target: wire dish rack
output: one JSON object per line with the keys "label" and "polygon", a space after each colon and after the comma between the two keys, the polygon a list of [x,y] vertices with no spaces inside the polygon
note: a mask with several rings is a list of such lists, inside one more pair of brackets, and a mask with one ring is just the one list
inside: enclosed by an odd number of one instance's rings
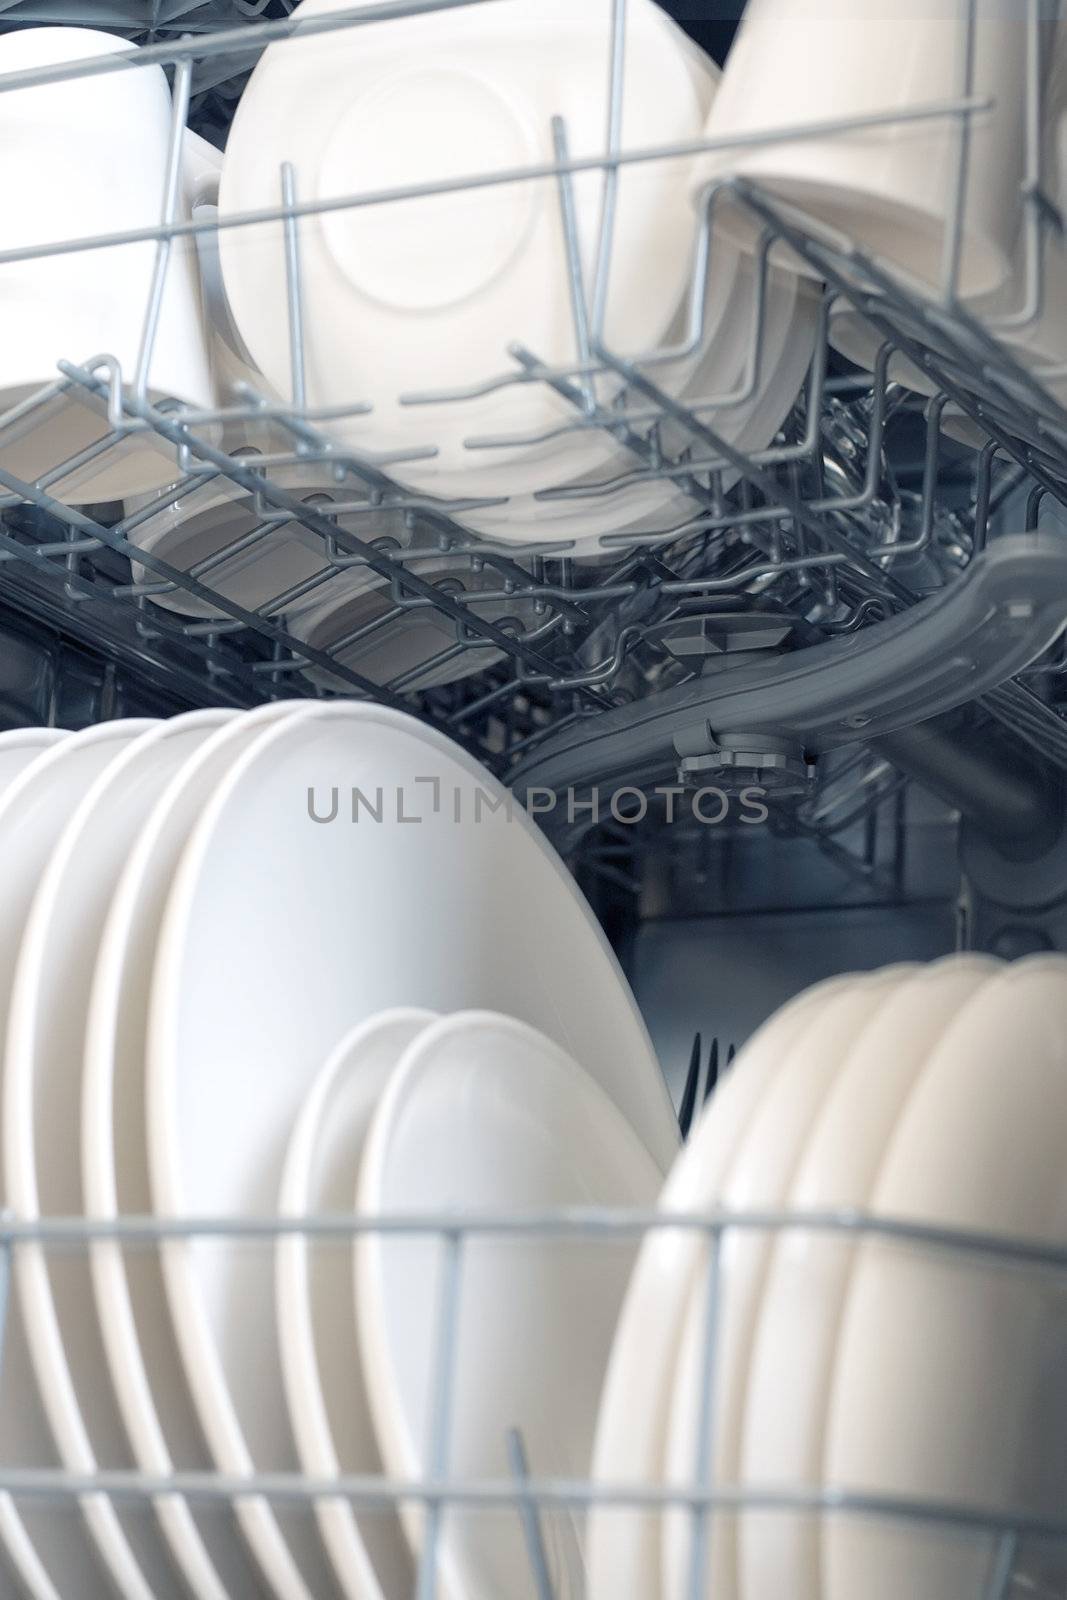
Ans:
{"label": "wire dish rack", "polygon": [[[343,1500],[356,1510],[424,1511],[413,1600],[430,1600],[449,1591],[440,1559],[443,1528],[450,1513],[505,1514],[521,1529],[527,1569],[516,1572],[513,1593],[539,1600],[575,1600],[588,1592],[581,1543],[584,1520],[597,1508],[657,1520],[681,1513],[688,1521],[688,1564],[684,1592],[689,1600],[715,1593],[710,1580],[711,1546],[722,1519],[745,1516],[852,1520],[908,1538],[937,1540],[982,1577],[973,1590],[944,1590],[967,1600],[1005,1600],[1014,1595],[1058,1596],[1067,1555],[1067,1519],[948,1499],[873,1492],[845,1484],[759,1484],[715,1481],[714,1397],[718,1331],[730,1279],[720,1268],[725,1239],[803,1233],[815,1242],[836,1238],[857,1251],[878,1240],[961,1273],[1012,1272],[1031,1276],[1059,1293],[1067,1270],[1067,1249],[1025,1240],[842,1211],[664,1212],[574,1207],[560,1210],[473,1217],[409,1214],[361,1218],[349,1215],[294,1219],[203,1219],[195,1224],[132,1216],[107,1224],[77,1218],[4,1224],[1,1240],[0,1308],[6,1321],[12,1255],[24,1244],[43,1244],[51,1256],[88,1250],[98,1238],[119,1242],[130,1252],[161,1247],[169,1240],[240,1240],[251,1248],[271,1249],[285,1235],[304,1234],[313,1248],[351,1246],[360,1235],[437,1240],[440,1263],[425,1472],[414,1478],[340,1475],[317,1480],[290,1470],[259,1470],[241,1475],[178,1469],[165,1476],[104,1466],[92,1473],[3,1468],[0,1495],[10,1494],[19,1508],[69,1508],[103,1492],[118,1507],[150,1512],[169,1497],[182,1496],[193,1509],[225,1509],[259,1497],[280,1511],[312,1517],[317,1504]],[[605,1249],[634,1248],[654,1229],[701,1236],[707,1240],[698,1439],[690,1481],[608,1482],[546,1475],[529,1456],[520,1430],[502,1426],[501,1454],[508,1462],[508,1474],[469,1480],[449,1466],[465,1258],[487,1240],[514,1246],[523,1241],[601,1241]]]}
{"label": "wire dish rack", "polygon": [[[820,231],[740,178],[709,186],[694,252],[684,344],[624,361],[599,340],[578,263],[567,259],[587,360],[569,369],[548,368],[517,341],[485,385],[545,384],[574,404],[574,421],[560,432],[604,429],[631,453],[633,465],[597,484],[548,489],[540,498],[608,505],[625,527],[629,498],[652,482],[684,486],[698,514],[634,540],[608,534],[596,565],[575,557],[572,541],[504,546],[471,533],[460,502],[436,501],[404,489],[382,466],[341,450],[320,429],[315,412],[246,390],[217,411],[159,410],[106,353],[60,352],[56,384],[0,419],[0,440],[62,391],[106,412],[113,429],[96,453],[149,429],[174,454],[176,487],[131,515],[64,507],[48,490],[73,468],[68,460],[29,484],[0,473],[5,508],[1,550],[7,591],[19,606],[165,684],[204,684],[213,699],[235,705],[312,692],[370,696],[435,721],[504,776],[569,726],[693,678],[705,663],[671,650],[670,623],[758,600],[802,624],[808,643],[863,630],[957,580],[984,545],[999,502],[1023,481],[1032,489],[1026,519],[1036,526],[1043,500],[1063,504],[1067,415],[997,335],[1002,329],[970,316],[956,296],[970,121],[984,109],[963,83],[958,102],[908,110],[907,119],[947,124],[961,151],[940,296],[921,295],[883,263]],[[337,573],[363,566],[386,582],[391,604],[367,631],[432,607],[448,632],[439,655],[405,677],[373,684],[342,662],[338,646],[313,649],[286,626],[291,594],[249,612],[212,587],[218,559],[184,571],[138,547],[137,527],[180,494],[214,479],[258,497],[262,541],[297,523]],[[768,450],[746,455],[716,433],[716,415],[738,392],[683,405],[659,384],[659,367],[700,344],[706,275],[715,270],[716,209],[725,193],[759,220],[758,273],[786,249],[825,281],[812,366],[797,406]],[[135,59],[163,63],[174,75],[173,165],[197,81],[237,84],[260,49],[311,30],[298,17],[221,26],[237,12],[203,6],[176,13],[191,23],[183,38],[155,36]],[[1028,165],[1024,185],[1028,303],[1019,317],[1036,317],[1042,304],[1043,254],[1058,245],[1058,210],[1041,188],[1041,11],[1030,5],[1027,68]],[[989,708],[1067,763],[1056,664],[990,699]],[[832,319],[851,307],[885,338],[872,376],[847,367],[829,345]],[[279,204],[274,216],[293,225],[289,299],[295,394],[302,392],[300,219],[334,203]],[[217,425],[268,418],[286,447],[251,464],[212,443]],[[429,547],[476,573],[482,615],[452,582],[428,582],[414,569]],[[375,507],[421,535],[408,549],[394,539],[364,541],[338,518]],[[313,19],[315,33],[460,4],[460,0],[393,4]],[[332,504],[307,505],[283,488],[286,467],[319,465],[336,479]],[[173,218],[135,236],[158,240],[159,273],[165,275],[168,243],[210,234],[218,220]],[[419,690],[448,661],[490,648],[497,663],[460,683]],[[762,381],[765,297],[756,293],[743,391],[754,394]],[[574,171],[678,155],[676,151],[608,152],[602,160],[556,163],[562,204]],[[893,382],[894,358],[909,358],[940,388],[928,400]],[[941,430],[946,411],[971,424],[973,449],[957,444]],[[828,133],[896,123],[903,114],[880,113],[830,126]],[[610,405],[586,379],[613,374],[626,380]],[[143,349],[152,352],[160,296],[146,308]],[[35,82],[77,77],[77,63],[36,73]],[[49,254],[51,246],[0,253],[0,262]],[[612,118],[625,92],[615,49]],[[189,596],[195,620],[157,603]],[[309,688],[307,669],[329,672],[330,690]],[[110,235],[63,244],[86,251],[120,237]],[[610,207],[605,207],[602,247],[610,263]],[[122,70],[119,55],[85,70]],[[440,396],[422,406],[429,418],[449,401]],[[479,440],[481,458],[509,442]],[[625,6],[618,0],[613,26],[625,30]],[[359,194],[336,205],[367,204]]]}
{"label": "wire dish rack", "polygon": [[[965,76],[953,102],[828,124],[826,134],[926,120],[948,128],[960,151],[940,290],[921,292],[882,262],[736,177],[708,187],[696,233],[683,344],[624,359],[606,345],[576,259],[566,259],[586,358],[568,369],[548,366],[517,339],[487,384],[545,384],[575,407],[571,430],[603,429],[630,452],[629,468],[580,494],[616,509],[625,528],[628,497],[652,481],[684,486],[699,514],[634,538],[607,536],[597,563],[580,560],[569,542],[501,545],[472,533],[459,506],[407,491],[382,465],[336,447],[312,408],[279,405],[247,387],[218,410],[162,410],[107,351],[59,351],[55,382],[0,419],[0,441],[62,392],[109,418],[101,453],[146,430],[173,452],[175,484],[153,506],[213,480],[257,497],[262,540],[298,523],[337,574],[362,565],[385,580],[391,604],[375,626],[432,607],[451,634],[417,678],[467,652],[493,650],[495,663],[463,681],[421,689],[410,681],[369,682],[330,649],[313,650],[288,628],[286,596],[247,611],[213,587],[210,569],[181,570],[137,544],[137,527],[154,508],[70,508],[49,491],[79,463],[61,460],[33,483],[0,471],[2,598],[20,617],[107,662],[86,690],[87,716],[104,716],[125,684],[169,709],[341,693],[401,707],[449,732],[505,780],[562,733],[696,679],[704,663],[668,649],[671,625],[754,603],[791,621],[805,645],[859,634],[960,583],[986,546],[1001,503],[1022,492],[1027,527],[1037,527],[1044,503],[1067,507],[1067,411],[1003,341],[1009,327],[976,320],[957,293],[971,128],[986,108]],[[284,1231],[343,1241],[368,1228],[438,1236],[444,1256],[428,1473],[417,1481],[307,1478],[265,1471],[239,1478],[183,1470],[163,1480],[112,1467],[90,1475],[3,1468],[0,1487],[21,1505],[73,1503],[96,1492],[145,1506],[171,1493],[205,1505],[255,1496],[307,1509],[326,1495],[367,1507],[417,1504],[427,1509],[417,1600],[438,1595],[441,1519],[455,1506],[501,1508],[522,1522],[529,1562],[525,1591],[541,1600],[570,1600],[543,1532],[546,1517],[608,1503],[643,1511],[680,1507],[693,1521],[690,1597],[703,1597],[715,1514],[743,1509],[933,1525],[977,1541],[990,1558],[979,1600],[1013,1596],[1025,1552],[1067,1545],[1067,1519],[1009,1518],[986,1507],[878,1499],[841,1486],[762,1489],[713,1482],[706,1447],[686,1487],[546,1480],[513,1437],[511,1478],[461,1483],[449,1470],[450,1398],[465,1245],[476,1235],[639,1239],[651,1227],[699,1229],[712,1241],[701,1413],[710,1423],[720,1245],[728,1229],[890,1236],[909,1248],[1063,1274],[1067,1251],[850,1215],[673,1216],[571,1212],[540,1217],[351,1219],[205,1221],[195,1235],[250,1239],[266,1249]],[[659,381],[662,366],[699,346],[707,273],[715,271],[717,221],[725,194],[758,222],[757,275],[790,253],[821,281],[815,352],[798,402],[769,448],[754,454],[735,449],[716,430],[717,414],[744,396],[734,392],[683,405]],[[289,38],[494,0],[400,0],[302,23],[287,0],[163,0],[142,7],[95,0],[75,20],[124,31],[140,52],[41,72],[42,83],[158,62],[173,76],[172,174],[187,121],[217,138],[259,52]],[[1040,0],[1025,0],[1027,164],[1023,185],[1028,296],[1019,321],[1040,315],[1046,252],[1058,247],[1063,218],[1042,185],[1043,90]],[[786,800],[795,831],[833,835],[896,796],[901,782],[886,763],[861,751],[817,770],[807,792]],[[1067,770],[1063,657],[1055,652],[985,698],[987,712]],[[25,1240],[83,1253],[95,1237],[151,1249],[163,1238],[190,1236],[191,1226],[133,1217],[108,1227],[73,1219],[0,1227],[4,1307],[11,1255]],[[158,227],[0,254],[0,262],[147,239],[156,242],[158,290],[173,242],[210,234],[218,222],[169,215],[161,195]],[[479,577],[479,598],[500,607],[491,623],[452,586],[427,583],[412,567],[428,543]],[[549,166],[564,205],[574,172],[595,166],[610,179],[624,164],[715,150],[711,139],[668,150],[621,153],[608,142],[600,159]],[[852,369],[831,346],[832,320],[851,309],[882,339],[873,374]],[[213,443],[218,425],[270,420],[286,446],[252,464]],[[273,213],[294,239],[288,288],[294,376],[302,370],[299,221],[316,207],[294,201]],[[338,518],[372,505],[422,533],[417,548],[363,540]],[[286,489],[286,469],[311,465],[333,475],[332,502],[310,506]],[[615,39],[609,121],[618,122],[627,0],[610,0]],[[761,384],[765,298],[756,294],[744,389]],[[57,19],[54,7],[24,3],[3,7],[6,25]],[[922,370],[935,392],[921,398],[893,378],[901,357]],[[142,349],[151,352],[161,305],[158,291],[145,308]],[[947,415],[969,423],[972,441],[962,446],[942,430]],[[183,594],[197,602],[195,619],[157,603]],[[599,377],[623,379],[610,405],[597,398]],[[601,258],[610,265],[610,205],[604,205]],[[544,497],[566,499],[579,493],[564,483]],[[367,205],[376,197],[356,194],[336,205]],[[316,688],[309,667],[335,686]]]}

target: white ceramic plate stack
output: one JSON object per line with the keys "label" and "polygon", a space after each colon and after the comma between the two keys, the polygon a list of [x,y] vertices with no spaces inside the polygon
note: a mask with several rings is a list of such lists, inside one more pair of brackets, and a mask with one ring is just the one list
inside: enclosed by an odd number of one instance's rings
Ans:
{"label": "white ceramic plate stack", "polygon": [[[784,1505],[695,1517],[690,1510],[595,1509],[589,1535],[589,1594],[594,1597],[702,1594],[758,1600],[786,1593],[813,1600],[868,1594],[962,1600],[983,1593],[1005,1552],[997,1521],[1052,1518],[1067,1435],[1067,1394],[1057,1356],[1067,1340],[1067,1292],[1054,1272],[893,1239],[814,1231],[810,1225],[779,1230],[732,1228],[721,1237],[714,1280],[707,1237],[669,1227],[648,1234],[627,1292],[601,1405],[592,1472],[603,1483],[709,1487],[767,1497],[836,1492],[945,1510],[941,1518],[806,1512]],[[751,1040],[695,1130],[662,1195],[662,1211],[856,1213],[1032,1243],[1062,1241],[1062,1198],[1055,1135],[1065,1083],[1062,1026],[1067,964],[1062,956],[1033,957],[1011,967],[977,956],[832,980],[786,1006]],[[1022,1536],[1014,1549],[1009,1592],[1057,1593],[1064,1576],[1063,1547]],[[699,1591],[693,1589],[693,1560],[703,1562]]]}
{"label": "white ceramic plate stack", "polygon": [[[608,948],[560,864],[491,778],[449,741],[408,718],[373,708],[289,702],[246,713],[205,710],[163,722],[113,722],[68,735],[42,729],[0,735],[5,890],[0,900],[3,1204],[24,1222],[80,1213],[107,1223],[125,1215],[318,1216],[324,1209],[501,1211],[566,1203],[651,1205],[677,1145],[672,1109],[643,1027]],[[129,1250],[109,1239],[57,1255],[31,1240],[16,1248],[0,1395],[6,1467],[132,1468],[164,1477],[176,1470],[421,1473],[433,1243],[390,1238],[326,1251],[288,1236],[253,1247],[232,1238]],[[332,1500],[302,1511],[276,1510],[257,1497],[210,1508],[168,1493],[130,1509],[97,1492],[48,1516],[0,1497],[0,1548],[33,1600],[69,1595],[214,1599],[257,1593],[298,1600],[339,1592],[365,1600],[407,1595],[424,1528]],[[471,1248],[458,1379],[464,1397],[452,1471],[506,1471],[507,1427],[516,1423],[543,1469],[580,1475],[588,1460],[603,1369],[634,1250],[526,1239]],[[459,1519],[442,1535],[442,1564],[457,1595],[513,1571],[530,1586],[521,1537],[499,1519]],[[568,1522],[551,1557],[575,1584],[579,1532]],[[529,1274],[521,1295],[500,1296],[501,1272]],[[512,1352],[488,1386],[485,1367],[503,1338]],[[535,1298],[545,1320],[545,1338],[524,1339]],[[442,1112],[457,1120],[439,1143]]]}
{"label": "white ceramic plate stack", "polygon": [[[886,1238],[729,1229],[718,1252],[714,1361],[706,1380],[709,1246],[705,1235],[670,1225],[636,1237],[539,1232],[534,1221],[565,1207],[649,1209],[663,1212],[856,1211],[1037,1241],[1062,1237],[1063,956],[1007,966],[975,956],[833,979],[784,1007],[744,1050],[679,1157],[672,1109],[642,1026],[612,956],[557,860],[489,776],[435,731],[376,707],[295,703],[0,737],[3,1204],[27,1224],[52,1216],[291,1219],[311,1230],[262,1239],[176,1237],[135,1251],[102,1237],[83,1252],[52,1253],[31,1239],[16,1247],[0,1403],[5,1465],[249,1475],[255,1471],[502,1483],[511,1495],[516,1475],[685,1489],[703,1458],[716,1483],[761,1491],[837,1489],[1038,1518],[1055,1516],[1067,1426],[1067,1294],[1044,1272],[917,1250]],[[444,1596],[538,1595],[528,1533],[512,1505],[366,1506],[329,1494],[299,1510],[253,1495],[209,1508],[170,1492],[130,1509],[90,1492],[58,1519],[0,1499],[0,1547],[33,1600],[100,1595],[400,1600],[431,1553]],[[967,1600],[999,1552],[991,1532],[743,1507],[711,1518],[706,1581],[729,1600],[836,1600],[861,1592]],[[540,1515],[540,1544],[555,1594],[680,1599],[692,1591],[693,1513],[561,1505]],[[1016,1571],[1039,1594],[1063,1580],[1053,1552],[1023,1542]],[[467,1224],[458,1254],[443,1234],[396,1227],[405,1213]],[[438,1336],[453,1266],[452,1362],[442,1377]],[[354,1210],[366,1231],[322,1237],[320,1218]],[[500,1216],[532,1219],[528,1229],[492,1230]]]}

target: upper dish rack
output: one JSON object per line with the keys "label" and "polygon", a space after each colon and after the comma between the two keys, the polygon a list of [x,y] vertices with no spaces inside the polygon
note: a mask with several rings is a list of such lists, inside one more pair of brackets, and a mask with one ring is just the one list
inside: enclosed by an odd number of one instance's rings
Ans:
{"label": "upper dish rack", "polygon": [[[307,405],[280,405],[246,388],[217,410],[159,410],[107,353],[63,352],[55,384],[0,418],[0,440],[61,391],[106,414],[112,430],[101,449],[149,429],[172,451],[182,490],[215,479],[256,495],[262,515],[252,541],[298,523],[335,569],[364,565],[387,582],[391,605],[367,630],[431,607],[449,633],[430,669],[473,649],[493,663],[464,681],[423,689],[428,667],[377,683],[340,661],[337,646],[311,648],[288,629],[285,596],[249,611],[212,587],[214,560],[184,571],[137,545],[137,529],[154,508],[67,507],[48,491],[72,466],[61,461],[31,484],[1,470],[0,558],[11,602],[181,695],[237,705],[314,691],[303,669],[329,674],[330,690],[405,706],[441,725],[504,776],[568,725],[693,679],[708,659],[692,621],[756,604],[795,623],[794,646],[854,633],[955,582],[985,545],[1002,499],[1027,485],[1026,526],[1067,496],[1067,412],[998,338],[998,326],[970,315],[957,296],[970,125],[987,106],[966,84],[955,101],[826,124],[827,135],[906,121],[948,124],[960,148],[939,293],[920,292],[891,267],[737,178],[707,188],[691,274],[683,343],[624,361],[598,337],[597,292],[586,288],[572,246],[568,261],[582,364],[548,368],[519,342],[503,353],[498,385],[543,382],[575,407],[562,432],[604,428],[632,454],[633,467],[595,484],[549,490],[544,497],[610,504],[625,526],[628,497],[655,480],[683,486],[699,514],[635,537],[606,536],[597,563],[576,559],[570,541],[503,545],[470,532],[461,502],[436,501],[402,487],[381,463],[338,450]],[[770,259],[801,261],[823,282],[811,368],[796,406],[769,448],[751,453],[716,433],[716,414],[739,393],[685,405],[659,383],[663,362],[699,345],[706,275],[715,271],[718,216],[725,193],[759,223],[757,271],[765,279]],[[261,48],[294,37],[493,0],[407,0],[310,19],[262,20],[261,4],[153,8],[153,22],[130,20],[128,35],[154,39],[135,58],[173,71],[172,172],[191,106],[209,128],[203,84],[231,90]],[[1026,70],[1027,167],[1024,183],[1027,304],[1011,323],[1038,315],[1043,296],[1043,260],[1060,228],[1059,212],[1041,187],[1042,69],[1040,0],[1028,0]],[[987,698],[987,709],[1067,766],[1067,737],[1059,711],[1056,664]],[[302,394],[300,217],[370,201],[357,194],[339,202],[280,202],[273,214],[290,232],[288,301],[294,394]],[[715,149],[716,141],[569,161],[563,137],[557,162],[527,175],[555,177],[563,207],[575,173]],[[868,320],[883,340],[872,375],[852,369],[830,346],[833,319],[848,309]],[[492,622],[464,601],[462,589],[422,578],[411,563],[434,547],[479,575],[479,600],[492,605]],[[285,446],[251,464],[218,446],[218,425],[271,419]],[[407,550],[395,539],[363,541],[337,516],[369,506],[389,509],[421,538]],[[208,237],[216,219],[182,219],[160,199],[161,223],[132,237],[158,242],[157,284],[171,241]],[[337,480],[333,503],[309,505],[285,489],[285,468],[312,462]],[[762,379],[766,299],[756,292],[743,389],[754,393]],[[613,0],[611,121],[622,103],[626,0]],[[32,82],[56,82],[123,69],[132,55],[34,70]],[[0,252],[0,264],[119,242],[119,235]],[[921,397],[893,380],[901,358],[919,366],[935,393]],[[159,318],[159,294],[146,306],[142,348],[150,352]],[[155,602],[182,592],[197,601],[193,620]],[[625,381],[611,403],[599,399],[593,378],[608,373]],[[602,217],[601,274],[611,270],[610,204]],[[971,430],[965,446],[941,429],[947,415]],[[190,25],[181,38],[167,34],[172,12]],[[443,188],[429,183],[404,190],[414,196]],[[9,73],[0,93],[28,80]],[[472,187],[501,181],[483,173]]]}

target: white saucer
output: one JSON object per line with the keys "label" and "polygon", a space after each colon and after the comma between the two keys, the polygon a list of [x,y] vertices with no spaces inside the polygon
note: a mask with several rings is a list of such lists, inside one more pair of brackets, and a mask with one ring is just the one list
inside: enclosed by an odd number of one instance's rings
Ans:
{"label": "white saucer", "polygon": [[41,727],[11,728],[0,733],[0,796],[39,755],[68,736],[67,730]]}
{"label": "white saucer", "polygon": [[[268,522],[271,508],[230,481],[215,479],[182,492],[130,531],[129,538],[140,548],[186,573],[240,541],[250,541],[241,549],[196,576],[224,598],[249,610],[257,610],[329,573],[330,565],[323,538],[296,520]],[[351,486],[340,487],[326,465],[271,467],[267,473],[272,483],[329,514],[329,500],[354,498]],[[407,544],[402,512],[382,510],[371,516],[359,513],[338,518],[338,525],[368,541],[387,535]],[[182,614],[206,618],[220,615],[217,607],[179,588],[150,596],[153,603]],[[159,581],[152,572],[136,561],[131,564],[135,583]],[[162,492],[128,504],[127,513],[164,496]]]}
{"label": "white saucer", "polygon": [[[281,1237],[276,1249],[276,1314],[283,1375],[290,1419],[303,1471],[313,1478],[329,1478],[340,1473],[374,1476],[383,1472],[364,1374],[355,1346],[353,1257],[349,1240],[315,1241],[300,1233]],[[430,1011],[394,1010],[372,1018],[349,1033],[332,1052],[303,1103],[287,1146],[278,1207],[283,1218],[342,1214],[351,1207],[373,1112],[404,1051],[436,1017]],[[385,1600],[412,1592],[414,1573],[395,1511],[355,1509],[344,1498],[317,1504],[317,1520],[339,1587],[347,1600]]]}
{"label": "white saucer", "polygon": [[[446,1254],[440,1238],[361,1233],[356,1246],[357,1310],[368,1391],[387,1469],[395,1476],[421,1480],[436,1470],[462,1481],[515,1482],[508,1452],[508,1430],[519,1430],[532,1476],[575,1480],[587,1473],[598,1400],[616,1319],[636,1249],[635,1239],[472,1236],[463,1243],[447,1450],[444,1464],[432,1460],[436,1331]],[[426,1028],[409,1048],[375,1111],[360,1173],[358,1207],[361,1216],[439,1213],[462,1217],[545,1213],[569,1205],[642,1208],[653,1205],[661,1176],[635,1134],[594,1081],[549,1039],[509,1018],[477,1013],[454,1015]],[[439,1523],[436,1571],[445,1600],[531,1600],[538,1595],[520,1518],[455,1506]],[[541,1514],[553,1592],[561,1600],[578,1600],[584,1517],[576,1510]],[[425,1538],[426,1511],[408,1506],[403,1520],[417,1551]]]}

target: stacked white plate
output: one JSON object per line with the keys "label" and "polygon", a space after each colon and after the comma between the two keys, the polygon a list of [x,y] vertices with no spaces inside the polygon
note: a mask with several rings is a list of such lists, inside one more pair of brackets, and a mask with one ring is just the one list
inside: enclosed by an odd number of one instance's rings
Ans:
{"label": "stacked white plate", "polygon": [[[644,1029],[611,952],[560,863],[491,777],[456,746],[409,718],[367,707],[287,702],[248,713],[201,711],[162,722],[112,722],[70,735],[38,729],[0,735],[3,894],[0,898],[0,1018],[6,1026],[0,1092],[4,1205],[27,1224],[54,1216],[246,1219],[452,1210],[461,1215],[583,1203],[648,1207],[676,1150],[674,1114]],[[0,1392],[5,1467],[219,1471],[425,1476],[440,1239],[386,1234],[321,1242],[294,1234],[260,1240],[179,1238],[135,1250],[101,1237],[83,1250],[54,1252],[32,1238],[15,1248]],[[253,1496],[209,1508],[171,1493],[129,1508],[97,1492],[55,1514],[0,1498],[0,1549],[34,1600],[65,1596],[358,1596],[407,1597],[425,1521],[327,1500],[294,1511]],[[520,1429],[534,1470],[580,1475],[589,1461],[599,1388],[635,1247],[482,1237],[465,1250],[449,1472],[475,1477],[508,1472],[506,1424]],[[440,1533],[441,1576],[450,1593],[494,1593],[507,1573],[533,1596],[520,1528],[458,1515]],[[568,1524],[552,1557],[572,1571],[580,1532]]]}
{"label": "stacked white plate", "polygon": [[[715,1250],[709,1233],[668,1226],[647,1234],[624,1302],[602,1401],[592,1466],[597,1484],[670,1488],[680,1496],[677,1509],[597,1508],[589,1528],[589,1594],[594,1597],[715,1595],[716,1600],[766,1600],[785,1593],[812,1600],[921,1595],[924,1600],[971,1600],[1001,1571],[1005,1593],[1059,1594],[1067,1571],[1064,1543],[1019,1536],[1006,1568],[1003,1530],[1062,1519],[1059,1488],[1067,1439],[1067,1389],[1059,1356],[1067,1340],[1067,1290],[1061,1270],[998,1259],[993,1253],[817,1227],[802,1218],[859,1214],[1012,1243],[1062,1247],[1065,1218],[1058,1138],[1067,1086],[1063,1017],[1067,957],[1034,957],[1011,966],[973,956],[830,980],[783,1008],[744,1049],[674,1168],[659,1203],[663,1214],[797,1215],[792,1227],[726,1227]],[[700,1516],[682,1501],[719,1490],[728,1508]],[[869,1512],[817,1510],[820,1493],[866,1503]]]}

